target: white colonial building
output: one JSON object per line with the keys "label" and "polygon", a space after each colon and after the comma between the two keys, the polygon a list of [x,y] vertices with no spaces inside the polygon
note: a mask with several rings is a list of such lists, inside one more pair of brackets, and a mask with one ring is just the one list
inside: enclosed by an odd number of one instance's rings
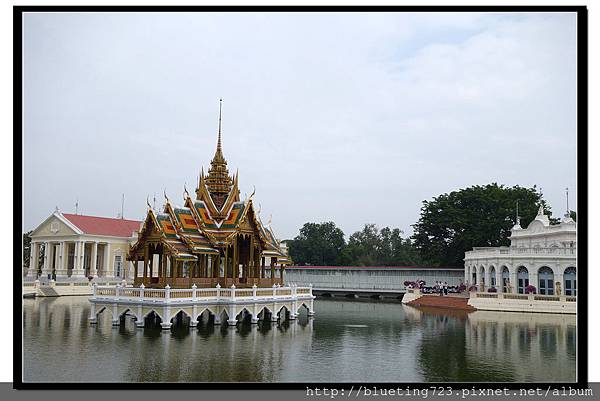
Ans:
{"label": "white colonial building", "polygon": [[510,239],[511,243],[509,247],[477,247],[465,253],[465,282],[479,287],[479,291],[484,291],[493,286],[499,292],[525,293],[525,288],[530,284],[536,287],[538,295],[560,295],[577,296],[576,263],[577,250],[576,243],[576,223],[569,217],[565,217],[560,224],[551,225],[548,217],[540,206],[538,214],[525,230],[521,227],[519,222],[512,228]]}
{"label": "white colonial building", "polygon": [[38,226],[31,234],[31,248],[29,265],[23,281],[32,281],[38,279],[43,284],[53,280],[57,282],[64,281],[88,281],[89,276],[99,281],[121,279],[133,279],[131,265],[125,260],[130,244],[135,241],[141,222],[132,220],[61,213],[58,209]]}

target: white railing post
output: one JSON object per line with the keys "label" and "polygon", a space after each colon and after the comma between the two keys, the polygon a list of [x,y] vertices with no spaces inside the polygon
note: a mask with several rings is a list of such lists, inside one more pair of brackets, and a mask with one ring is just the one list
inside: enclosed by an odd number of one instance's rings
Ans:
{"label": "white railing post", "polygon": [[313,287],[312,283],[309,283],[309,292],[312,297],[313,295],[313,291],[312,293]]}
{"label": "white railing post", "polygon": [[216,288],[216,293],[217,301],[220,297],[220,289],[221,287],[219,283],[217,283]]}
{"label": "white railing post", "polygon": [[235,292],[236,288],[234,284],[232,284],[231,289],[231,299],[234,300],[235,298]]}
{"label": "white railing post", "polygon": [[196,300],[197,296],[196,291],[197,291],[197,287],[196,284],[193,284],[192,287],[192,299],[195,300]]}
{"label": "white railing post", "polygon": [[165,287],[165,302],[169,302],[170,298],[170,294],[171,288],[168,283]]}
{"label": "white railing post", "polygon": [[295,284],[291,284],[291,293],[292,297],[296,297],[296,290],[297,292],[296,286]]}
{"label": "white railing post", "polygon": [[144,289],[145,287],[143,283],[142,283],[139,288],[140,288],[140,298],[142,298],[143,300],[144,296]]}
{"label": "white railing post", "polygon": [[257,297],[257,288],[256,284],[253,284],[252,289],[253,300],[254,299],[258,298]]}
{"label": "white railing post", "polygon": [[276,284],[273,284],[273,296],[274,298],[277,294],[277,288]]}
{"label": "white railing post", "polygon": [[121,288],[119,284],[117,284],[115,288],[115,299],[119,299],[120,295],[120,288]]}
{"label": "white railing post", "polygon": [[[93,297],[95,298],[97,294],[97,283],[94,283],[93,286]],[[38,283],[39,285],[39,280]]]}

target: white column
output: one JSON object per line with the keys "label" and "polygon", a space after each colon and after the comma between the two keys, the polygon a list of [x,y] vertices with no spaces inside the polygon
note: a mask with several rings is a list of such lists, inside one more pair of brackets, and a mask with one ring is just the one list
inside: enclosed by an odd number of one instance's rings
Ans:
{"label": "white column", "polygon": [[75,267],[73,271],[72,277],[83,277],[85,273],[83,267],[83,259],[85,250],[84,247],[84,242],[82,241],[77,241],[75,244],[76,253],[75,262]]}
{"label": "white column", "polygon": [[62,259],[62,268],[64,271],[65,276],[68,276],[68,271],[69,265],[68,267],[69,247],[69,243],[65,241],[63,242]]}
{"label": "white column", "polygon": [[77,271],[78,269],[79,263],[79,242],[77,241],[75,242],[74,243],[74,249],[73,268],[73,272]]}
{"label": "white column", "polygon": [[112,262],[111,257],[110,243],[107,243],[105,247],[105,253],[106,257],[104,262],[104,266],[106,274],[105,273],[106,277],[114,278],[114,266]]}
{"label": "white column", "polygon": [[38,259],[37,255],[38,253],[38,245],[37,243],[32,241],[30,244],[30,255],[29,266],[27,272],[27,277],[33,277],[35,280],[36,276]]}
{"label": "white column", "polygon": [[44,242],[44,254],[43,267],[42,274],[46,277],[48,273],[49,275],[49,242]]}
{"label": "white column", "polygon": [[532,265],[532,267],[529,271],[529,280],[530,280],[529,284],[535,286],[536,290],[536,293],[540,294],[539,293],[539,282],[538,271],[539,267],[537,266],[533,267]]}
{"label": "white column", "polygon": [[93,245],[92,253],[91,258],[90,275],[94,277],[98,277],[97,264],[97,263],[98,241],[97,243],[97,240]]}
{"label": "white column", "polygon": [[59,242],[58,256],[56,259],[56,271],[57,279],[59,276],[63,278],[67,276],[67,272],[65,267],[66,251],[66,246],[65,241]]}
{"label": "white column", "polygon": [[511,291],[512,293],[516,293],[518,292],[518,288],[517,271],[518,267],[516,264],[515,266],[509,267],[509,275],[510,279]]}

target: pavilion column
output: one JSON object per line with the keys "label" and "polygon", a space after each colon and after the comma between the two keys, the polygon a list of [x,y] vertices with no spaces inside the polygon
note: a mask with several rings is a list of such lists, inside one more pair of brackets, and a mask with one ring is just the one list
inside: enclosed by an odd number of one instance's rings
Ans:
{"label": "pavilion column", "polygon": [[[229,246],[226,246],[225,250],[224,265],[224,277],[228,278],[227,277],[229,276],[228,271],[228,264],[229,260],[228,256],[229,252]],[[231,274],[233,280],[233,268]]]}
{"label": "pavilion column", "polygon": [[236,236],[233,242],[233,247],[234,245],[233,252],[233,260],[232,273],[232,277],[236,277],[234,272],[238,272],[239,270],[239,245],[238,236]]}
{"label": "pavilion column", "polygon": [[148,248],[146,245],[144,248],[144,252],[143,271],[143,283],[146,284],[147,275],[148,259]]}
{"label": "pavilion column", "polygon": [[90,276],[94,277],[94,278],[98,276],[97,265],[97,261],[98,243],[96,240],[93,244],[91,259],[90,272]]}
{"label": "pavilion column", "polygon": [[266,273],[265,270],[265,258],[263,255],[261,258],[261,270],[259,279],[260,278],[265,278]]}
{"label": "pavilion column", "polygon": [[280,266],[280,284],[283,285],[284,283],[285,270],[285,266],[286,265],[282,264]]}
{"label": "pavilion column", "polygon": [[250,238],[250,252],[248,264],[249,264],[249,272],[246,273],[246,277],[251,276],[249,277],[254,277],[254,272],[253,272],[255,265],[255,260],[254,255],[255,257],[254,248],[254,237],[253,234]]}
{"label": "pavilion column", "polygon": [[148,275],[151,279],[154,275],[153,276],[154,270],[154,255],[153,251],[152,254],[149,249],[148,251],[149,269]]}
{"label": "pavilion column", "polygon": [[133,264],[133,280],[131,281],[135,282],[135,280],[138,276],[138,263],[137,254],[134,261],[131,261],[129,262]]}
{"label": "pavilion column", "polygon": [[271,266],[270,264],[271,270],[271,281],[272,285],[274,283],[275,275],[275,270],[274,259],[272,256],[271,261]]}

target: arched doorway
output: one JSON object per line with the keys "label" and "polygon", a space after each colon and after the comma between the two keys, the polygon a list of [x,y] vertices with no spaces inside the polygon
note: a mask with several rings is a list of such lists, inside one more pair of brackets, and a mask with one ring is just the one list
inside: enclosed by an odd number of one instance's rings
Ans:
{"label": "arched doorway", "polygon": [[494,266],[491,266],[489,272],[489,279],[490,287],[496,287],[496,271]]}
{"label": "arched doorway", "polygon": [[538,293],[542,295],[554,295],[554,275],[552,269],[548,267],[544,266],[538,270]]}
{"label": "arched doorway", "polygon": [[510,274],[509,270],[505,265],[502,269],[502,292],[504,293],[508,293],[509,291],[509,286]]}
{"label": "arched doorway", "polygon": [[529,275],[528,270],[525,266],[521,266],[518,268],[517,275],[517,291],[520,295],[525,293],[525,289],[529,284]]}
{"label": "arched doorway", "polygon": [[577,296],[576,279],[576,267],[568,267],[564,273],[564,291],[565,295],[572,296]]}
{"label": "arched doorway", "polygon": [[476,285],[477,284],[476,271],[476,266],[472,266],[471,269],[472,272],[471,277],[471,283],[472,285]]}

